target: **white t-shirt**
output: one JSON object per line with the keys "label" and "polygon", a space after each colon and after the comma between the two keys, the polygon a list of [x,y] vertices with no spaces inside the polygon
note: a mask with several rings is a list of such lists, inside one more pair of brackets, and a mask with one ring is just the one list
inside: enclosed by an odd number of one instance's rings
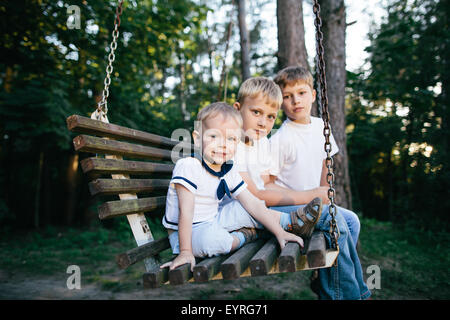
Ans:
{"label": "white t-shirt", "polygon": [[[236,153],[233,159],[237,172],[247,172],[259,191],[264,189],[264,182],[260,175],[268,174],[276,168],[273,167],[274,163],[273,155],[270,150],[270,144],[267,137],[264,137],[258,140],[255,140],[251,146],[247,145],[241,141],[237,147]],[[225,195],[219,205],[219,210],[234,200]]]}
{"label": "white t-shirt", "polygon": [[[275,183],[284,187],[299,191],[309,190],[320,186],[321,173],[322,173],[323,160],[326,159],[326,153],[324,149],[325,139],[323,132],[324,124],[322,118],[311,117],[311,124],[299,124],[287,119],[275,134],[270,137],[270,147],[275,156],[274,168],[270,173],[277,176]],[[339,149],[332,134],[330,134],[331,151],[331,155],[337,154]]]}
{"label": "white t-shirt", "polygon": [[175,183],[179,183],[185,187],[195,195],[195,201],[193,219],[193,223],[197,223],[207,221],[212,221],[218,213],[218,208],[219,200],[217,197],[217,190],[221,179],[225,180],[231,194],[233,198],[237,197],[247,186],[234,165],[224,176],[220,178],[209,173],[203,166],[200,160],[193,157],[189,157],[178,160],[174,168],[167,195],[165,215],[162,220],[163,225],[167,228],[177,230],[179,213],[178,198],[174,185]]}
{"label": "white t-shirt", "polygon": [[274,157],[270,150],[270,144],[267,136],[254,141],[252,147],[242,142],[238,144],[236,153],[234,157],[234,161],[238,171],[241,172],[247,172],[255,184],[258,190],[265,190],[264,182],[260,175],[268,175],[274,165]]}

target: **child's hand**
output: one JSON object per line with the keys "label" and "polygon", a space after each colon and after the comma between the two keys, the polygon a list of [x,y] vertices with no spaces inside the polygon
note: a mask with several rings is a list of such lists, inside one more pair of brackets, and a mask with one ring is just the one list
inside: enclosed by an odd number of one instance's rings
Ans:
{"label": "child's hand", "polygon": [[188,251],[181,251],[179,255],[172,261],[166,263],[160,266],[161,269],[169,266],[169,269],[172,270],[178,267],[179,266],[189,263],[191,264],[191,269],[192,273],[196,262],[192,252]]}
{"label": "child's hand", "polygon": [[304,245],[303,240],[302,238],[292,233],[286,232],[288,231],[283,230],[280,234],[275,235],[280,245],[281,249],[283,249],[287,243],[288,242],[296,242],[303,248]]}
{"label": "child's hand", "polygon": [[328,191],[329,187],[325,186],[321,186],[312,190],[314,190],[315,197],[317,197],[321,198],[323,204],[330,204],[330,201],[328,197]]}

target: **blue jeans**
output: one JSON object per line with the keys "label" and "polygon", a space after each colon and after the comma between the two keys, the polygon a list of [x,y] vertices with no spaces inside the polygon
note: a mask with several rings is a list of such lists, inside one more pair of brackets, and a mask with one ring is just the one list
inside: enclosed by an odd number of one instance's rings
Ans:
{"label": "blue jeans", "polygon": [[[346,222],[351,236],[354,244],[356,245],[359,237],[360,229],[360,222],[358,216],[353,212],[347,209],[340,207],[336,206],[339,212],[343,217]],[[327,209],[328,211],[328,207],[327,205]]]}
{"label": "blue jeans", "polygon": [[[336,222],[340,232],[340,236],[338,242],[340,252],[337,259],[337,266],[319,269],[319,279],[320,283],[319,296],[320,299],[344,300],[353,300],[366,299],[370,297],[371,293],[364,281],[362,269],[359,258],[356,251],[356,247],[350,234],[348,226],[341,212],[343,208],[337,207]],[[328,212],[328,205],[324,205],[321,217],[314,229],[323,231],[329,247],[331,242],[329,231],[329,225],[331,218]],[[289,206],[271,207],[271,209],[288,213],[297,209],[303,206]]]}

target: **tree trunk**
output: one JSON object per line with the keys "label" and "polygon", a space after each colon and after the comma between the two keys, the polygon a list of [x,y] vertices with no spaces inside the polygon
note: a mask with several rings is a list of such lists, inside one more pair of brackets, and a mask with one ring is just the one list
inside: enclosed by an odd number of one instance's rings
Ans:
{"label": "tree trunk", "polygon": [[[278,69],[280,70],[289,66],[301,66],[311,71],[307,58],[307,54],[305,42],[305,35],[303,19],[303,13],[302,0],[277,0],[277,17],[278,39]],[[317,102],[314,102],[311,112],[311,116],[318,116]]]}
{"label": "tree trunk", "polygon": [[207,44],[208,50],[209,66],[209,80],[210,84],[212,84],[214,83],[213,72],[213,47],[211,41],[211,35],[209,30],[207,30]]}
{"label": "tree trunk", "polygon": [[72,226],[76,213],[76,207],[78,196],[78,172],[79,154],[70,154],[66,171],[66,192],[65,197],[66,211],[64,215],[65,219],[64,223],[68,226]]}
{"label": "tree trunk", "polygon": [[233,23],[231,19],[227,26],[227,30],[226,43],[225,50],[222,61],[222,69],[219,83],[217,101],[225,101],[226,98],[224,94],[222,99],[222,87],[224,83],[226,76],[227,71],[226,68],[226,59],[228,51],[230,38],[231,36]]}
{"label": "tree trunk", "polygon": [[42,184],[41,189],[42,187],[41,196],[42,194],[41,203],[42,203],[41,208],[42,212],[41,213],[42,226],[49,224],[55,223],[59,223],[63,219],[56,221],[53,212],[54,204],[57,200],[53,197],[54,189],[52,189],[52,183],[51,170],[52,170],[49,158],[49,151],[44,151],[44,156],[43,171],[41,179],[42,179]]}
{"label": "tree trunk", "polygon": [[346,16],[344,0],[320,0],[322,24],[324,51],[326,70],[327,93],[328,97],[330,117],[330,123],[332,131],[339,148],[339,152],[334,157],[335,184],[336,186],[336,200],[337,204],[346,208],[352,209],[352,199],[348,166],[348,156],[346,144],[346,134],[345,129],[346,125],[345,114],[345,93],[346,79],[345,44]]}
{"label": "tree trunk", "polygon": [[4,88],[5,92],[10,93],[11,91],[11,84],[13,77],[13,70],[11,66],[7,66],[6,69],[4,80]]}
{"label": "tree trunk", "polygon": [[184,57],[180,54],[179,70],[180,76],[180,84],[179,95],[181,106],[181,112],[183,116],[183,119],[186,123],[190,121],[190,116],[187,110],[186,95],[185,96],[186,85],[186,81],[185,62]]}
{"label": "tree trunk", "polygon": [[44,153],[45,152],[41,151],[39,156],[38,165],[38,169],[36,181],[35,197],[34,202],[34,228],[37,229],[39,228],[40,224],[39,214],[40,210],[41,186],[41,178],[43,169]]}
{"label": "tree trunk", "polygon": [[305,37],[303,19],[302,0],[277,0],[277,16],[278,38],[278,66],[279,70],[289,66],[297,65],[305,67],[310,70],[307,60],[307,53],[305,43]]}
{"label": "tree trunk", "polygon": [[237,0],[238,8],[238,18],[240,35],[241,57],[241,64],[242,82],[251,77],[250,70],[250,60],[249,53],[250,49],[249,34],[247,29],[246,18],[246,0]]}

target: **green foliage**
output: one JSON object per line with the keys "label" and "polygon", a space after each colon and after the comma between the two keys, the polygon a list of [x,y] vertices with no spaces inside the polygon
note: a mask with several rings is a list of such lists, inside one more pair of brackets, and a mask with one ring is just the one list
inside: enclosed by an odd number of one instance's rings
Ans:
{"label": "green foliage", "polygon": [[131,247],[135,245],[134,239],[125,236],[123,231],[111,230],[98,226],[88,229],[58,228],[49,226],[42,230],[24,233],[20,232],[12,232],[2,228],[3,239],[1,245],[0,267],[4,270],[14,270],[17,272],[52,275],[56,272],[63,272],[70,264],[85,265],[95,265],[101,262],[107,263],[113,260],[114,255],[117,254],[126,247]]}
{"label": "green foliage", "polygon": [[404,1],[400,0],[391,2],[386,9],[388,14],[378,29],[370,35],[371,45],[366,49],[369,53],[370,70],[356,74],[349,74],[349,102],[351,106],[347,116],[350,165],[355,203],[355,207],[368,216],[405,223],[412,221],[435,229],[448,228],[448,224],[443,224],[450,208],[450,201],[446,195],[450,186],[449,180],[448,159],[449,153],[448,106],[449,43],[445,39],[449,39],[448,9],[444,1]]}
{"label": "green foliage", "polygon": [[[445,1],[415,1],[393,0],[386,6],[387,15],[381,26],[370,35],[369,58],[370,70],[348,75],[348,143],[354,207],[370,217],[401,222],[414,221],[439,230],[450,206],[450,199],[445,195],[450,187],[448,114],[449,48],[448,6]],[[90,115],[102,93],[116,6],[116,2],[88,1],[46,1],[19,0],[1,2],[0,7],[0,53],[0,222],[25,227],[38,220],[40,225],[64,222],[67,209],[66,196],[70,189],[67,175],[71,165],[73,135],[66,130],[65,119],[72,114]],[[192,129],[192,121],[199,109],[216,100],[226,41],[226,26],[233,21],[229,55],[234,57],[233,63],[227,63],[227,102],[233,103],[240,83],[239,34],[235,8],[230,1],[202,1],[186,0],[125,1],[108,102],[110,122],[167,136],[177,128]],[[272,76],[276,66],[275,49],[266,46],[265,30],[273,27],[274,22],[262,19],[262,11],[268,0],[248,2],[251,64],[252,75]],[[75,202],[77,215],[73,220],[81,224],[90,211],[86,181],[78,172]],[[77,5],[80,9],[81,29],[68,29],[68,5]],[[229,13],[215,22],[207,18],[208,13],[220,10]],[[180,107],[184,102],[190,119],[186,121]]]}
{"label": "green foliage", "polygon": [[450,280],[447,266],[450,258],[449,234],[445,232],[433,232],[419,228],[413,222],[400,227],[392,223],[362,218],[361,223],[362,227],[360,239],[361,245],[359,256],[363,265],[363,271],[366,266],[375,264],[379,266],[381,271],[381,289],[372,289],[373,299],[446,299],[450,296],[449,287]]}
{"label": "green foliage", "polygon": [[[9,213],[0,215],[2,222],[30,225],[37,215],[41,216],[41,223],[59,223],[64,220],[61,210],[65,210],[66,175],[70,156],[73,152],[72,139],[74,135],[67,130],[65,119],[72,114],[88,116],[95,110],[97,100],[101,98],[116,6],[116,2],[56,1],[45,2],[26,0],[1,2],[0,7],[1,33],[0,90],[0,186],[1,210]],[[186,65],[188,86],[195,73],[191,66],[200,58],[202,52],[196,41],[203,33],[203,26],[208,8],[190,0],[176,1],[125,1],[121,22],[108,103],[110,121],[121,125],[169,136],[174,129],[186,126],[182,117],[177,84],[167,84],[168,77],[179,78],[178,65],[182,56]],[[80,7],[80,29],[69,29],[67,25],[68,17],[67,8],[70,4]],[[188,101],[189,111],[194,117],[201,102],[216,88],[212,85],[193,101]],[[44,163],[40,167],[39,160],[42,153]],[[202,87],[197,80],[196,87]]]}
{"label": "green foliage", "polygon": [[[41,225],[64,222],[65,196],[69,188],[66,176],[73,151],[72,140],[73,136],[66,128],[65,119],[72,114],[90,116],[102,94],[117,2],[91,1],[45,1],[20,0],[1,2],[0,7],[0,18],[2,29],[0,50],[2,58],[0,62],[0,196],[1,210],[9,213],[0,215],[3,222],[30,225],[39,218]],[[193,121],[199,109],[216,100],[218,93],[217,74],[221,74],[225,48],[226,28],[231,18],[234,26],[229,53],[234,51],[235,60],[239,60],[239,35],[234,6],[230,2],[182,0],[136,1],[124,1],[117,47],[109,91],[108,105],[110,122],[170,137],[176,128],[192,129]],[[252,53],[260,56],[254,60],[256,73],[262,73],[270,68],[270,61],[275,61],[272,49],[260,50],[263,38],[258,35],[264,23],[257,13],[249,25],[252,35]],[[239,62],[227,64],[227,101],[233,104],[240,82]],[[80,29],[68,29],[69,5],[80,7]],[[232,14],[217,21],[206,20],[207,14],[224,8]],[[79,198],[75,212],[84,211],[87,203],[85,189],[78,188]],[[185,119],[181,107],[185,103],[189,120]],[[43,154],[43,165],[38,164]]]}

